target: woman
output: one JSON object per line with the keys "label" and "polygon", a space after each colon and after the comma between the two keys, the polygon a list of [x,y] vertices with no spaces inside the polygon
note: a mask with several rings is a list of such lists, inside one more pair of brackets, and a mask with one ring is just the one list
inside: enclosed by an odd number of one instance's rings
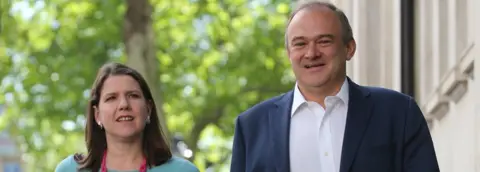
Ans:
{"label": "woman", "polygon": [[167,140],[160,129],[155,103],[149,88],[145,80],[137,71],[124,65],[116,63],[110,63],[105,65],[100,69],[91,91],[91,98],[89,103],[85,133],[88,154],[84,155],[80,154],[71,155],[59,163],[56,168],[56,172],[88,171],[97,172],[116,171],[147,172],[197,172],[199,171],[193,164],[186,160],[173,156],[169,148]]}

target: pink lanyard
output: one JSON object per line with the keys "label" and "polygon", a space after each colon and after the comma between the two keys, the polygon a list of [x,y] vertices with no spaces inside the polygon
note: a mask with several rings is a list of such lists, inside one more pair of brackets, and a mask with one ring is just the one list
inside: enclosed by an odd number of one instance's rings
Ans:
{"label": "pink lanyard", "polygon": [[[101,168],[101,172],[107,172],[106,163],[106,159],[107,151],[105,150],[102,161]],[[146,172],[146,159],[144,158],[141,166],[140,167],[139,172]]]}

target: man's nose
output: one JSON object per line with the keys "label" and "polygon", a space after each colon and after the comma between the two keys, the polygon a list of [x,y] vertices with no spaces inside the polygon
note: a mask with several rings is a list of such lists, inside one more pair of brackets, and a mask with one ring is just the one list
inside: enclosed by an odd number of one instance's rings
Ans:
{"label": "man's nose", "polygon": [[317,48],[316,44],[313,42],[311,43],[309,43],[307,49],[307,51],[305,55],[308,58],[313,58],[319,56],[320,53],[318,49]]}

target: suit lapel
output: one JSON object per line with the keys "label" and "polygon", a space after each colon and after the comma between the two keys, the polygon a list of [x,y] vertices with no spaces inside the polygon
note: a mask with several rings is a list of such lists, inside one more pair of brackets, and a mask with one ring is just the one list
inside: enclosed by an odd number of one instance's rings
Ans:
{"label": "suit lapel", "polygon": [[372,103],[368,99],[369,95],[370,95],[368,90],[354,83],[348,78],[349,86],[349,103],[348,108],[346,125],[343,144],[342,151],[341,161],[340,172],[347,172],[349,171],[354,160],[359,146],[361,143],[363,136],[368,125],[371,114],[372,107]]}
{"label": "suit lapel", "polygon": [[273,158],[275,162],[276,171],[281,172],[290,172],[289,151],[289,142],[290,120],[290,115],[293,98],[293,91],[290,91],[285,94],[275,103],[276,107],[272,108],[269,112],[269,117],[268,115],[269,120],[270,132],[269,136],[272,141],[273,155],[272,160]]}

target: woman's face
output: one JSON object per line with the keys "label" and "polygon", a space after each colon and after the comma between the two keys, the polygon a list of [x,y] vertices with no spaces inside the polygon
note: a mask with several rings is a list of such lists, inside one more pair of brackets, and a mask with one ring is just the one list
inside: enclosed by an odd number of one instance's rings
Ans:
{"label": "woman's face", "polygon": [[146,100],[138,82],[132,77],[128,75],[111,75],[104,81],[100,96],[98,107],[95,107],[95,117],[97,124],[102,125],[105,131],[107,136],[111,136],[125,139],[134,138],[142,133],[149,118],[151,107]]}

